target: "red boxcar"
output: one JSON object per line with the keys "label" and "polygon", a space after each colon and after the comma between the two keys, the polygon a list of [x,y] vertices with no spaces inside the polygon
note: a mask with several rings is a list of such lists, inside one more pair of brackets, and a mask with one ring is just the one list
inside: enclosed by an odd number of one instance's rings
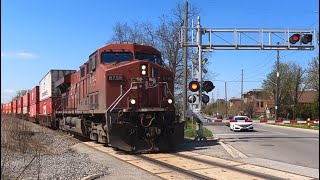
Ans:
{"label": "red boxcar", "polygon": [[21,98],[18,98],[17,103],[17,117],[20,118],[22,117],[23,111],[23,97],[19,97]]}
{"label": "red boxcar", "polygon": [[29,106],[30,106],[29,97],[29,92],[27,92],[23,97],[23,109],[22,109],[23,111],[22,118],[28,120]]}
{"label": "red boxcar", "polygon": [[39,86],[35,86],[29,93],[29,119],[28,117],[29,121],[31,121],[36,123],[40,122],[38,121],[39,109]]}

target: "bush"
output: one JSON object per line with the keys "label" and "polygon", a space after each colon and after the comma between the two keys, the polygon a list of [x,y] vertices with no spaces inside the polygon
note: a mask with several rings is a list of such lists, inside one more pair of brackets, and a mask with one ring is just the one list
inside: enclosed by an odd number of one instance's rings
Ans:
{"label": "bush", "polygon": [[[192,124],[192,120],[188,120],[186,124],[187,124],[187,127],[186,127],[184,132],[185,136],[186,137],[191,138],[195,138],[197,135],[197,129],[198,124],[194,120]],[[203,128],[203,135],[207,138],[213,137],[213,135],[211,131],[204,127]]]}

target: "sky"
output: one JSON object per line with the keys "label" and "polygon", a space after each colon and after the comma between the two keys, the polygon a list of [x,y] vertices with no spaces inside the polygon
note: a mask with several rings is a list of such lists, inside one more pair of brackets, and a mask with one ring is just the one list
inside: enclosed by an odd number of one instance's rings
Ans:
{"label": "sky", "polygon": [[[186,0],[160,0],[156,1],[146,0],[134,0],[114,1],[98,0],[90,1],[86,0],[68,1],[63,0],[47,1],[30,0],[26,1],[16,0],[1,0],[1,103],[9,102],[18,90],[33,89],[50,69],[77,69],[87,60],[89,55],[97,49],[105,45],[112,35],[116,22],[126,23],[149,21],[156,25],[159,21],[159,17],[164,14],[170,14],[178,2],[183,4]],[[211,28],[265,28],[290,29],[294,28],[305,29],[319,29],[319,0],[309,0],[302,2],[298,0],[277,0],[259,1],[247,0],[237,1],[225,0],[221,1],[205,0],[188,0],[188,3],[199,8],[202,27]],[[216,99],[236,97],[240,98],[241,90],[241,76],[243,69],[243,92],[261,88],[261,83],[272,70],[276,61],[276,51],[272,50],[217,50],[209,53],[208,64],[208,72],[215,75],[211,78],[216,87],[209,95]],[[317,46],[314,51],[295,50],[280,51],[280,62],[287,62],[292,61],[303,67],[307,67],[312,58],[318,55],[319,51]]]}

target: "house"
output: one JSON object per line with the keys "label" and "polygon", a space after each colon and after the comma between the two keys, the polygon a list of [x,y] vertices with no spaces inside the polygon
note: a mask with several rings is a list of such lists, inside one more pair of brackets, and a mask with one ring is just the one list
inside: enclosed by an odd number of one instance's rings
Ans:
{"label": "house", "polygon": [[[271,117],[275,107],[275,102],[273,94],[266,91],[262,89],[253,89],[241,95],[243,96],[242,97],[243,101],[241,105],[241,98],[233,98],[229,100],[229,112],[235,115],[238,114],[244,114],[249,115],[252,117],[258,117],[262,116],[267,118]],[[314,91],[306,91],[302,93],[300,92],[298,95],[298,103],[301,104],[305,104],[312,103],[318,92]]]}

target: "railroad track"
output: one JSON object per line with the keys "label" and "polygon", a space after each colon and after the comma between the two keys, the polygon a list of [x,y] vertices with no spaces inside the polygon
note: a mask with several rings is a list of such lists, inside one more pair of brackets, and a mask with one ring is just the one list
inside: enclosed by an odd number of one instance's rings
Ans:
{"label": "railroad track", "polygon": [[133,165],[164,179],[243,179],[247,180],[274,179],[297,179],[301,180],[306,179],[313,179],[313,178],[291,173],[263,167],[219,158],[200,154],[188,151],[184,152],[167,153],[149,154],[144,154],[134,155],[128,154],[122,151],[117,151],[112,148],[103,146],[104,145],[91,142],[82,142],[85,144],[95,149],[106,153],[118,159]]}

